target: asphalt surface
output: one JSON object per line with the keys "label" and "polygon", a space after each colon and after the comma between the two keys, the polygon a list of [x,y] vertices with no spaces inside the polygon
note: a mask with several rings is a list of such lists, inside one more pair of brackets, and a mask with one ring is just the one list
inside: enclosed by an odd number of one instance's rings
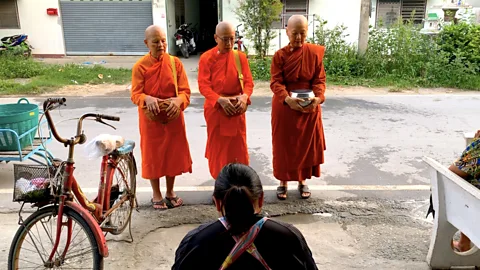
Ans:
{"label": "asphalt surface", "polygon": [[[325,163],[322,167],[322,177],[309,180],[308,184],[317,186],[334,185],[350,186],[369,185],[429,185],[429,177],[426,166],[421,160],[423,156],[430,156],[447,165],[460,154],[464,146],[463,133],[476,130],[476,116],[480,111],[480,107],[476,106],[478,96],[456,95],[385,95],[361,97],[357,96],[329,97],[323,106],[323,117],[327,149],[325,153]],[[102,113],[119,116],[121,121],[115,124],[117,131],[94,122],[86,122],[84,126],[85,133],[89,140],[102,133],[120,135],[137,142],[135,153],[139,166],[141,162],[137,110],[128,97],[68,97],[66,107],[53,113],[57,128],[64,137],[74,135],[76,128],[76,121],[71,119],[88,112]],[[265,186],[274,186],[278,184],[272,173],[271,158],[272,154],[270,117],[271,97],[254,97],[252,105],[247,113],[247,138],[252,167],[258,172]],[[193,173],[180,176],[177,180],[176,187],[201,187],[211,188],[214,180],[210,177],[207,161],[204,157],[206,138],[206,129],[203,113],[203,99],[197,95],[192,97],[190,106],[185,112],[186,126],[193,162]],[[83,189],[93,189],[97,187],[100,164],[99,159],[89,161],[82,145],[76,148],[76,176]],[[381,188],[377,190],[353,191],[333,191],[334,196],[377,196],[387,198],[393,196],[406,196],[412,198],[423,198],[429,191],[422,190],[399,192],[391,192]],[[5,208],[10,197],[5,190],[12,188],[12,164],[1,163],[0,168],[0,189],[4,191],[1,195]],[[209,189],[198,192],[198,188],[186,201],[191,203],[208,202],[211,193]],[[49,150],[57,157],[66,158],[67,152],[64,146],[54,141],[47,145]],[[148,193],[149,183],[139,176],[137,180],[138,186]],[[30,102],[41,103],[43,99],[34,97]]]}
{"label": "asphalt surface", "polygon": [[[430,238],[431,218],[425,218],[428,197],[429,175],[426,164],[422,162],[422,156],[430,156],[446,166],[462,152],[465,145],[463,133],[478,130],[477,116],[480,112],[477,95],[453,94],[431,95],[386,95],[329,97],[322,107],[327,149],[321,177],[309,180],[308,184],[315,187],[311,200],[300,200],[292,185],[288,201],[280,202],[275,198],[274,188],[278,183],[272,176],[271,156],[270,97],[253,97],[253,104],[247,113],[247,137],[252,166],[259,174],[267,190],[264,213],[296,225],[304,234],[320,269],[428,269],[425,258]],[[141,204],[140,212],[134,212],[132,229],[135,241],[127,244],[128,233],[107,237],[110,254],[105,269],[168,269],[172,265],[176,248],[185,234],[199,224],[214,220],[218,216],[211,204],[211,192],[213,184],[204,155],[206,138],[206,131],[202,107],[203,99],[194,94],[191,105],[186,111],[186,126],[193,162],[193,173],[178,177],[176,187],[187,206],[163,212],[154,211],[149,204],[151,194],[147,180],[137,177],[138,196]],[[94,112],[120,116],[121,120],[114,130],[94,122],[86,122],[84,128],[89,139],[103,133],[115,134],[139,142],[137,110],[127,97],[69,97],[67,101],[68,106],[53,114],[59,131],[65,137],[75,133],[76,121],[71,119],[88,112]],[[0,215],[2,230],[0,237],[0,268],[5,268],[9,246],[17,227],[19,204],[11,202],[13,181],[13,164],[0,163]],[[98,185],[99,160],[88,160],[82,146],[76,149],[76,178],[90,198]],[[47,147],[58,157],[66,158],[66,149],[58,142],[50,142]],[[137,162],[141,164],[139,143],[135,151]],[[30,98],[31,102],[40,103],[42,98]],[[13,102],[17,99],[2,99],[2,103]]]}

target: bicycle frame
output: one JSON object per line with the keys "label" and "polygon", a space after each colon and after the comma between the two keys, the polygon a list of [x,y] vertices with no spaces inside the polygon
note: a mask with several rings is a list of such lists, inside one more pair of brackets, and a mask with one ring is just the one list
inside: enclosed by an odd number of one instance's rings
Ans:
{"label": "bicycle frame", "polygon": [[[105,237],[99,223],[111,214],[120,203],[110,209],[109,200],[110,202],[110,191],[112,184],[113,176],[116,166],[116,161],[109,155],[105,155],[102,159],[100,184],[98,191],[98,199],[100,203],[93,203],[88,200],[81,190],[74,176],[74,146],[85,142],[86,138],[82,131],[82,121],[88,117],[96,117],[99,122],[103,119],[114,120],[118,121],[120,118],[109,116],[90,114],[83,115],[79,120],[77,127],[77,135],[70,139],[65,139],[59,136],[49,112],[50,107],[57,103],[61,105],[65,102],[64,98],[60,99],[47,99],[44,103],[44,112],[51,129],[53,135],[58,141],[69,147],[68,156],[65,167],[63,183],[63,189],[59,197],[57,227],[55,243],[49,257],[51,263],[59,245],[63,223],[63,216],[64,208],[68,207],[77,212],[84,218],[93,231],[99,250],[100,255],[104,257],[108,257],[108,249]],[[68,233],[64,251],[62,255],[65,256],[70,244],[72,231],[72,221],[69,219],[66,224]],[[74,195],[80,204],[73,202]]]}

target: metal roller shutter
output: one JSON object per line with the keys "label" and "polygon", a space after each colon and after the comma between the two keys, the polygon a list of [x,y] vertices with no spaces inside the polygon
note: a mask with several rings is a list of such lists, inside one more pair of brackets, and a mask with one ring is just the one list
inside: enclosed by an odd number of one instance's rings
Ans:
{"label": "metal roller shutter", "polygon": [[425,18],[426,0],[403,0],[402,3],[401,13],[403,20],[407,20],[411,19],[411,18],[414,13],[413,19],[415,23],[422,23],[424,18]]}
{"label": "metal roller shutter", "polygon": [[145,29],[153,23],[152,12],[152,0],[60,0],[60,4],[61,16],[63,24],[64,36],[67,55],[141,55],[147,53],[148,50],[143,42]]}

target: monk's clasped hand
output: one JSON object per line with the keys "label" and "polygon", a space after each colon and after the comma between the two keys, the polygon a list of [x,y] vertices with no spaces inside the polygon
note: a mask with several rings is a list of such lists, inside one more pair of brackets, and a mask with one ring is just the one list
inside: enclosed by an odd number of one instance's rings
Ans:
{"label": "monk's clasped hand", "polygon": [[285,99],[285,101],[289,107],[293,110],[295,110],[301,112],[305,112],[303,107],[298,103],[303,102],[304,102],[304,100],[299,98],[293,98],[289,96],[288,95]]}
{"label": "monk's clasped hand", "polygon": [[228,97],[221,97],[216,101],[220,104],[224,110],[226,114],[230,116],[235,114],[236,113],[236,109],[234,105],[230,102],[236,100],[236,98]]}
{"label": "monk's clasped hand", "polygon": [[182,98],[175,97],[170,99],[170,103],[167,109],[166,110],[167,116],[170,117],[175,116],[175,117],[180,113],[181,109],[180,110],[181,104],[184,102],[180,99]]}
{"label": "monk's clasped hand", "polygon": [[316,109],[318,105],[322,103],[321,98],[317,97],[312,97],[314,98],[310,98],[311,102],[308,106],[303,109],[307,112],[311,112],[315,111],[315,107]]}
{"label": "monk's clasped hand", "polygon": [[159,99],[151,96],[147,96],[145,99],[145,104],[148,110],[156,114],[160,113],[160,108],[158,103]]}
{"label": "monk's clasped hand", "polygon": [[247,107],[248,96],[245,94],[244,94],[237,97],[237,103],[235,105],[236,112],[239,114],[244,113],[246,111]]}

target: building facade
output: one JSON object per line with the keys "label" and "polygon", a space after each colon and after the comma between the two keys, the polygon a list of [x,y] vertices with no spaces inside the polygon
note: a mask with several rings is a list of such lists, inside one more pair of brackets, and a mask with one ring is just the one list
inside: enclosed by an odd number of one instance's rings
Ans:
{"label": "building facade", "polygon": [[[214,46],[213,34],[217,22],[223,20],[229,21],[236,25],[240,24],[234,12],[239,0],[42,0],[0,0],[0,37],[18,34],[28,34],[30,44],[34,47],[33,54],[44,57],[61,57],[67,55],[142,55],[148,51],[143,42],[145,29],[148,25],[155,24],[167,29],[169,52],[174,55],[178,50],[175,46],[174,34],[181,23],[190,23],[196,33],[201,51]],[[313,36],[313,31],[315,27],[314,16],[319,16],[328,22],[328,28],[342,23],[347,29],[347,41],[353,43],[358,42],[359,32],[360,10],[361,0],[282,0],[284,5],[281,20],[274,26],[278,35],[271,43],[270,54],[288,44],[285,28],[285,24],[291,14],[304,14],[309,20],[309,37]],[[443,12],[434,6],[443,4],[443,0],[371,0],[370,24],[375,27],[390,24],[398,18],[409,18],[415,9],[414,21],[421,24],[427,13],[436,12],[442,18]],[[471,0],[467,2],[476,8],[477,14],[480,9],[480,0]],[[245,40],[246,47],[249,42]]]}

